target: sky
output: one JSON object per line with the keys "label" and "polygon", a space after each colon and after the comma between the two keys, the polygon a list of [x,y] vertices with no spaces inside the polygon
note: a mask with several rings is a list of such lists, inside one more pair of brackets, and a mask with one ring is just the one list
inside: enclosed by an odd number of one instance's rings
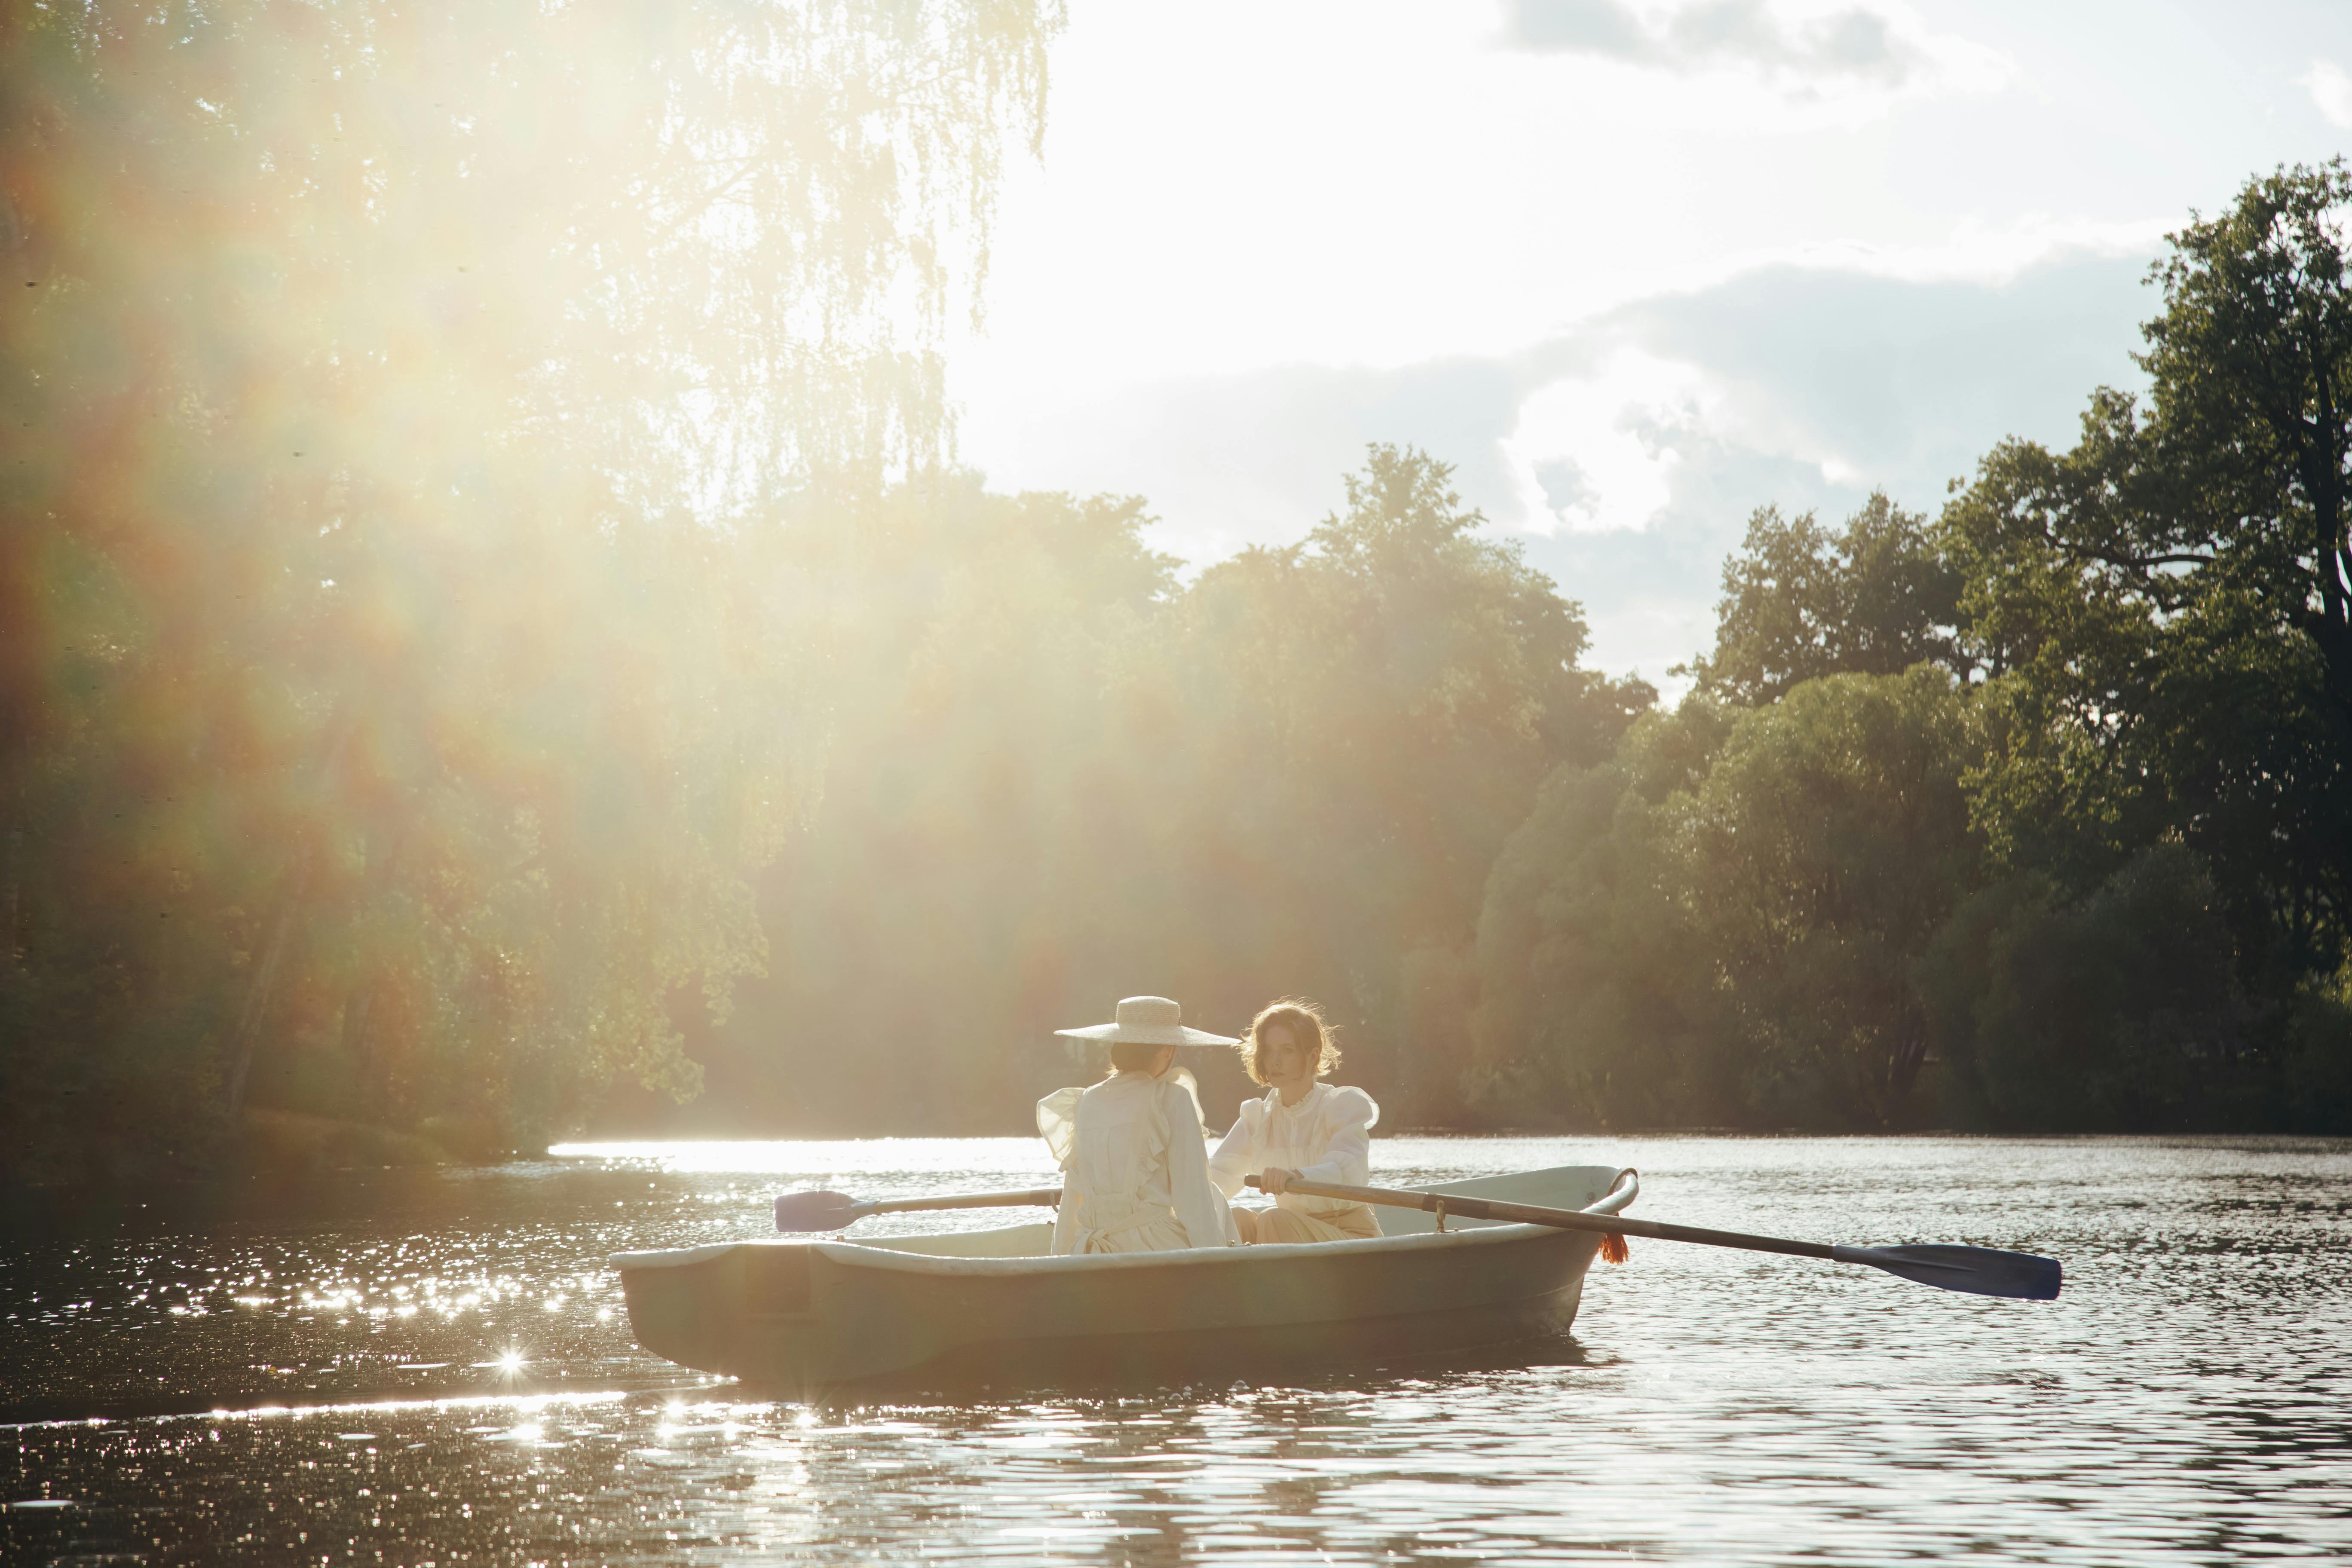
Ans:
{"label": "sky", "polygon": [[1055,47],[1043,160],[1009,163],[992,235],[983,323],[948,344],[961,458],[999,489],[1143,495],[1156,518],[1151,542],[1197,569],[1247,545],[1294,542],[1341,502],[1340,480],[1375,440],[1415,446],[1454,466],[1462,495],[1587,612],[1595,667],[1678,688],[1668,668],[1710,646],[1722,562],[1759,505],[1841,520],[1875,489],[1930,512],[1997,440],[2014,436],[2067,446],[2094,388],[2139,384],[2131,356],[2157,301],[2147,269],[2191,212],[2220,210],[2252,174],[2352,149],[2352,4],[1833,0],[1504,0],[1499,4],[1196,0],[1181,7],[1071,0],[1069,31]]}

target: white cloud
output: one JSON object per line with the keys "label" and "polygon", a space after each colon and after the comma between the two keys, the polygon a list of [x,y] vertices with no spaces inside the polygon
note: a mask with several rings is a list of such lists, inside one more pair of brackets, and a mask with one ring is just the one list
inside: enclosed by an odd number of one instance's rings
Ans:
{"label": "white cloud", "polygon": [[1527,395],[1502,448],[1531,532],[1592,531],[1643,529],[1672,500],[1674,470],[1683,461],[1682,444],[1707,425],[1722,399],[1697,367],[1629,346],[1617,349],[1589,372],[1548,382]]}
{"label": "white cloud", "polygon": [[1588,607],[1603,666],[1658,670],[1702,644],[1721,555],[1760,500],[1842,517],[1874,485],[1927,508],[2004,435],[2071,444],[2084,396],[2102,381],[2131,383],[2147,259],[2189,210],[2218,211],[2249,172],[2329,156],[2352,123],[2352,29],[2319,0],[2291,0],[2277,26],[2249,29],[2221,6],[1966,5],[1960,0],[1594,0],[1580,11],[1605,47],[1508,47],[1511,0],[1434,6],[1411,0],[1200,0],[1182,9],[1071,0],[1044,165],[1009,164],[995,236],[988,334],[948,345],[968,458],[1001,486],[1142,493],[1163,520],[1154,542],[1194,562],[1305,535],[1371,440],[1409,441],[1457,466],[1460,490]]}
{"label": "white cloud", "polygon": [[1367,441],[1409,442],[1457,467],[1455,485],[1500,532],[1525,536],[1528,560],[1587,608],[1598,667],[1653,678],[1705,644],[1720,563],[1753,507],[1768,502],[1841,519],[1880,485],[1905,505],[1930,510],[1996,441],[2010,436],[2070,446],[2086,396],[2101,383],[2132,387],[2136,323],[2149,309],[2145,250],[2099,246],[2046,255],[2010,278],[2006,267],[1767,268],[1711,287],[1635,300],[1516,353],[1438,360],[1400,369],[1300,365],[1113,388],[1073,384],[1040,397],[975,402],[966,423],[966,452],[1000,486],[1142,493],[1161,520],[1153,544],[1202,565],[1246,543],[1293,543],[1339,500],[1339,475],[1360,467]]}
{"label": "white cloud", "polygon": [[[1043,167],[1009,166],[992,250],[987,337],[950,345],[974,388],[1012,378],[1102,385],[1308,364],[1399,368],[1453,354],[1500,355],[1626,301],[1709,281],[1821,239],[1932,247],[1960,211],[1983,210],[1991,222],[2054,198],[2012,175],[1984,188],[1948,168],[1944,149],[1905,150],[1915,116],[1967,117],[1970,86],[1999,85],[2005,57],[1912,22],[1888,0],[1867,0],[1906,64],[1900,82],[1853,73],[1798,80],[1729,63],[1671,71],[1605,56],[1495,47],[1496,11],[1364,0],[1340,7],[1208,0],[1181,11],[1079,0],[1055,60],[1055,97]],[[1769,0],[1770,26],[1800,49],[1842,12],[1811,0]]]}
{"label": "white cloud", "polygon": [[2316,58],[2308,72],[2296,79],[2297,84],[2305,87],[2322,116],[2337,127],[2352,128],[2352,76],[2330,61]]}
{"label": "white cloud", "polygon": [[1539,55],[1581,55],[1661,74],[1748,77],[1797,97],[1811,99],[1861,92],[1912,94],[1998,89],[2014,78],[2014,66],[2000,52],[1953,35],[1930,33],[1902,7],[1840,0],[1505,0],[1503,42],[1511,47]]}
{"label": "white cloud", "polygon": [[2009,284],[2031,269],[2065,255],[2122,256],[2149,253],[2178,224],[2177,217],[2110,220],[2027,215],[1996,226],[1965,216],[1947,235],[1928,241],[1904,245],[1874,245],[1853,241],[1818,243],[1743,253],[1720,267],[1711,284],[1776,264],[1914,282],[1959,281],[1995,286]]}

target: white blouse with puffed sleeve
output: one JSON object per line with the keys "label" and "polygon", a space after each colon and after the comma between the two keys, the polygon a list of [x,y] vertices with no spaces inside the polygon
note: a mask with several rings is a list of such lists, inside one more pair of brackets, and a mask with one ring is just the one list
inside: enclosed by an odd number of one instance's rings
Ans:
{"label": "white blouse with puffed sleeve", "polygon": [[[1210,1159],[1210,1175],[1228,1198],[1242,1190],[1245,1177],[1269,1167],[1297,1171],[1305,1180],[1361,1186],[1369,1184],[1370,1131],[1380,1116],[1377,1103],[1362,1089],[1318,1083],[1295,1106],[1283,1105],[1278,1091],[1270,1089],[1264,1097],[1244,1101],[1234,1124]],[[1276,1199],[1279,1206],[1313,1215],[1338,1206],[1330,1200],[1285,1193]]]}

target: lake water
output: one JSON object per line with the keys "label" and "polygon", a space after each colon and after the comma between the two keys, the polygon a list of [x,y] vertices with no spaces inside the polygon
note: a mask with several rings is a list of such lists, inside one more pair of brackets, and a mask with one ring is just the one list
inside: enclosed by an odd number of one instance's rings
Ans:
{"label": "lake water", "polygon": [[[108,1233],[11,1242],[0,1272],[0,1542],[9,1563],[839,1563],[922,1561],[1061,1563],[1528,1562],[2227,1563],[2352,1552],[2352,1142],[2312,1140],[1404,1139],[1375,1142],[1375,1179],[1401,1183],[1588,1162],[1641,1168],[1640,1216],[1846,1243],[1959,1240],[2058,1256],[2068,1271],[2058,1302],[1997,1301],[1936,1291],[1860,1268],[1635,1239],[1629,1265],[1594,1267],[1572,1341],[1499,1364],[1184,1390],[1150,1396],[823,1408],[761,1402],[635,1350],[607,1253],[761,1234],[775,1191],[822,1184],[872,1197],[1051,1182],[1036,1142],[1014,1140],[601,1146],[487,1171],[357,1173],[198,1223],[135,1212]],[[1002,1220],[974,1214],[866,1222],[874,1233]]]}

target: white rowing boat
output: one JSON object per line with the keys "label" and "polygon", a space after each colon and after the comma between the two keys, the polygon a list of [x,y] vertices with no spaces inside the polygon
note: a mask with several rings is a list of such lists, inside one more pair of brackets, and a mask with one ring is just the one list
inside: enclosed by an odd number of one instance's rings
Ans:
{"label": "white rowing boat", "polygon": [[[1043,1224],[864,1240],[760,1240],[614,1255],[638,1343],[668,1360],[776,1391],[806,1391],[860,1384],[1024,1386],[1085,1382],[1169,1384],[1264,1366],[1349,1363],[1460,1352],[1567,1331],[1601,1237],[1540,1225],[1453,1220],[1425,1212],[1386,1209],[1380,1238],[1122,1255],[1046,1257],[1051,1226]],[[1612,1166],[1569,1166],[1415,1189],[1614,1215],[1634,1200],[1638,1179]]]}

